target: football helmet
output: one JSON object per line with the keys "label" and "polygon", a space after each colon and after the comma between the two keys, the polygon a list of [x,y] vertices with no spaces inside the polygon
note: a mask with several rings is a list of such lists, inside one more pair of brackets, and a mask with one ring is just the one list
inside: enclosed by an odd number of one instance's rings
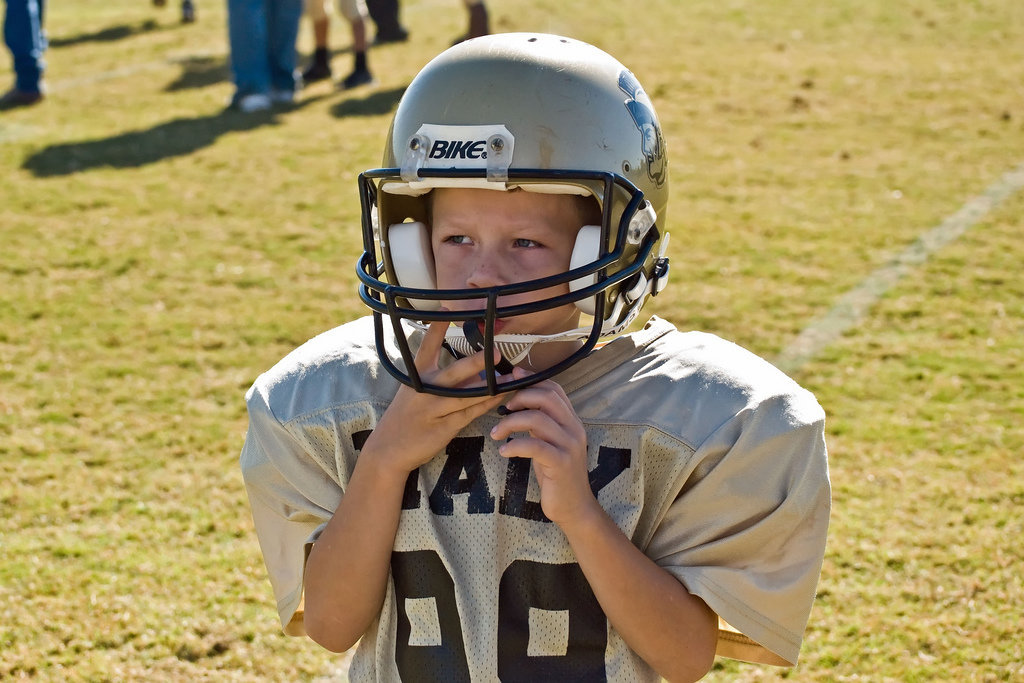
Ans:
{"label": "football helmet", "polygon": [[[394,115],[381,167],[359,175],[364,251],[357,264],[360,298],[374,313],[377,351],[387,372],[419,391],[448,396],[480,396],[515,390],[556,375],[591,352],[600,338],[620,333],[635,319],[647,297],[659,293],[667,281],[665,217],[668,194],[668,158],[660,125],[651,102],[636,78],[619,61],[592,45],[555,35],[518,33],[485,36],[452,46],[428,63],[407,88]],[[601,208],[601,224],[580,226],[568,272],[532,281],[477,289],[438,290],[436,284],[429,232],[431,190],[447,186],[593,196]],[[484,386],[452,388],[423,382],[416,370],[409,336],[434,321],[450,321],[445,344],[456,357],[487,348]],[[494,320],[571,304],[578,306],[589,325],[554,335],[494,335]],[[533,344],[569,340],[581,342],[577,350],[559,363],[523,379],[513,380],[508,371],[527,356]],[[567,285],[567,293],[526,304],[502,306],[502,296]],[[458,312],[441,310],[441,302],[461,299],[487,300],[485,309]],[[385,317],[393,330],[397,349],[385,341]],[[494,363],[494,347],[501,351],[502,362]]]}

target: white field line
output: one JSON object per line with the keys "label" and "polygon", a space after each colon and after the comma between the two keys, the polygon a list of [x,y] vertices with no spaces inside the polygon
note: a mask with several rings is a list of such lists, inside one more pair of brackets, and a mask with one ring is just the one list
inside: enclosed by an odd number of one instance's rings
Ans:
{"label": "white field line", "polygon": [[926,262],[930,255],[958,238],[1005,200],[1024,188],[1024,162],[1004,175],[982,193],[967,201],[960,209],[934,228],[923,234],[892,261],[874,271],[858,285],[840,297],[829,312],[809,324],[774,360],[775,365],[786,372],[795,371],[813,358],[822,350],[860,322],[867,314],[869,310],[887,291],[914,268]]}

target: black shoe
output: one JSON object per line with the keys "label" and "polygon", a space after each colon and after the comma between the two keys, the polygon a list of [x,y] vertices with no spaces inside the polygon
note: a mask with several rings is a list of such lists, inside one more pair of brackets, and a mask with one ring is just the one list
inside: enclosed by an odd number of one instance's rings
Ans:
{"label": "black shoe", "polygon": [[363,85],[369,84],[375,82],[371,73],[368,69],[357,69],[347,76],[339,85],[341,89],[346,90],[354,88]]}
{"label": "black shoe", "polygon": [[310,83],[331,78],[332,72],[330,65],[326,63],[314,61],[302,74],[302,79],[304,83]]}
{"label": "black shoe", "polygon": [[385,32],[378,31],[373,41],[373,45],[379,45],[404,42],[408,40],[409,34],[407,30],[400,26],[397,30]]}
{"label": "black shoe", "polygon": [[190,0],[183,0],[181,7],[181,19],[182,23],[194,23],[196,20],[194,3]]}
{"label": "black shoe", "polygon": [[43,92],[31,92],[21,90],[15,87],[0,96],[0,110],[4,110],[33,105],[39,103],[44,97]]}

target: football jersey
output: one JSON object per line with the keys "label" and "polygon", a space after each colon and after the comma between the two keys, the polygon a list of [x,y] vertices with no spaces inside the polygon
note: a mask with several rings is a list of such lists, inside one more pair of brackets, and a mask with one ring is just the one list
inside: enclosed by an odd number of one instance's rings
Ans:
{"label": "football jersey", "polygon": [[[637,547],[711,607],[721,620],[718,654],[778,664],[795,664],[820,573],[830,509],[823,412],[813,396],[764,360],[713,335],[681,331],[654,317],[643,330],[616,338],[555,378],[567,393],[587,432],[590,485],[601,506]],[[444,680],[660,680],[609,624],[560,529],[544,516],[530,460],[502,458],[488,433],[501,417],[494,411],[473,421],[407,480],[383,610],[359,642],[349,673],[351,681]],[[371,318],[363,318],[313,338],[260,377],[247,394],[250,424],[240,459],[258,537],[286,634],[302,635],[302,580],[306,555],[341,500],[363,444],[400,386],[378,363]]]}

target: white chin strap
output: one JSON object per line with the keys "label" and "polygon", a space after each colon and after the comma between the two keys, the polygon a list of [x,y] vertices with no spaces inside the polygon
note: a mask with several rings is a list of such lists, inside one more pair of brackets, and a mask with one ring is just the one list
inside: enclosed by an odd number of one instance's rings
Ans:
{"label": "white chin strap", "polygon": [[[582,341],[590,337],[592,331],[592,327],[580,327],[575,329],[555,334],[546,335],[532,334],[498,334],[494,336],[494,344],[503,358],[513,365],[517,365],[527,358],[533,346],[539,343]],[[445,342],[452,351],[464,357],[476,353],[478,349],[467,339],[461,326],[454,324],[446,331]],[[608,321],[602,329],[601,337],[611,336],[619,333],[629,325],[639,312],[637,305],[620,325],[612,325]],[[429,325],[419,321],[405,319],[402,323],[407,323],[415,329],[425,333]],[[617,319],[622,304],[621,299],[616,304],[614,313],[607,317],[609,321]]]}

